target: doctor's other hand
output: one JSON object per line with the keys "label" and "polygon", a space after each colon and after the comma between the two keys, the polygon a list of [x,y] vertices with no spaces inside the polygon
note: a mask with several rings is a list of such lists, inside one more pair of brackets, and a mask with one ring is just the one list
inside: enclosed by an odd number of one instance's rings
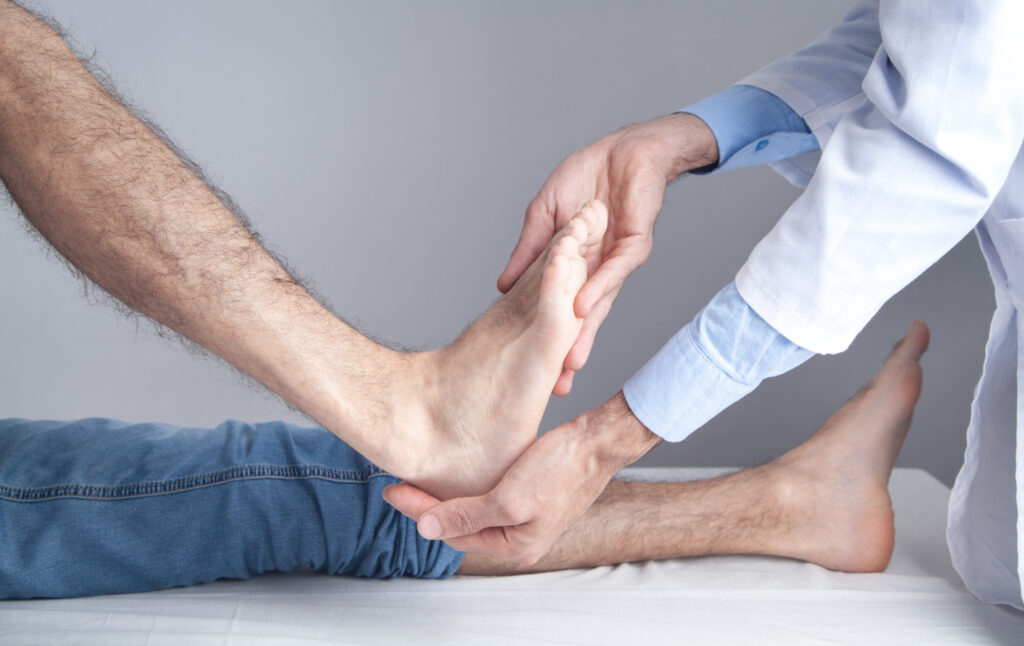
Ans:
{"label": "doctor's other hand", "polygon": [[384,498],[403,514],[417,521],[419,533],[427,539],[442,539],[455,549],[486,554],[529,566],[543,557],[562,533],[591,506],[617,471],[645,454],[661,441],[633,415],[620,392],[606,403],[547,433],[534,442],[509,469],[495,488],[481,496],[457,498],[443,502],[407,483],[392,485],[384,490]]}
{"label": "doctor's other hand", "polygon": [[587,253],[589,279],[577,296],[575,303],[576,315],[585,319],[580,336],[566,358],[562,374],[552,391],[558,396],[570,392],[574,372],[582,368],[590,353],[596,332],[606,316],[624,280],[647,260],[651,250],[654,222],[661,209],[666,185],[684,172],[716,163],[718,159],[717,141],[703,120],[689,114],[680,113],[625,127],[571,154],[556,167],[527,208],[521,236],[498,282],[499,291],[506,293],[544,249],[553,234],[565,225],[587,200],[595,199],[604,202],[609,214],[607,231],[601,243]]}

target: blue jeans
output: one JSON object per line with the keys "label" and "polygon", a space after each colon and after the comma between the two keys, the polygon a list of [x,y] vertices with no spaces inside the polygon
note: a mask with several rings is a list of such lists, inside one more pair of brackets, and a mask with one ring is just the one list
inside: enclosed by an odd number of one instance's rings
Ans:
{"label": "blue jeans", "polygon": [[129,424],[104,418],[64,422],[0,419],[0,598],[61,597],[142,591],[195,584],[221,578],[245,579],[270,571],[286,571],[307,566],[326,573],[385,578],[404,576],[440,578],[454,574],[463,555],[440,542],[421,539],[413,523],[382,501],[381,490],[396,481],[322,428],[300,428],[280,422],[257,424],[229,421],[214,429],[183,428],[159,424]]}

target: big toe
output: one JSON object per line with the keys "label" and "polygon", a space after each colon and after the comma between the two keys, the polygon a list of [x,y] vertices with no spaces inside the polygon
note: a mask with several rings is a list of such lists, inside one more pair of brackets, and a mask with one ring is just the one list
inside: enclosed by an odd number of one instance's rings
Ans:
{"label": "big toe", "polygon": [[567,235],[562,237],[552,245],[542,274],[541,295],[541,303],[557,303],[562,310],[567,306],[571,312],[573,300],[586,278],[586,265],[581,254],[581,247],[576,235]]}
{"label": "big toe", "polygon": [[925,322],[918,320],[914,320],[911,324],[907,333],[895,346],[887,359],[900,359],[918,361],[927,350],[930,340],[930,330]]}
{"label": "big toe", "polygon": [[873,396],[882,398],[891,404],[895,404],[897,409],[909,413],[920,395],[922,383],[922,370],[920,359],[928,347],[930,334],[928,327],[923,321],[913,321],[906,335],[899,341],[888,355],[882,368],[869,385],[878,386]]}
{"label": "big toe", "polygon": [[573,303],[587,276],[586,262],[583,257],[580,240],[584,235],[584,229],[588,226],[580,217],[574,217],[558,239],[553,242],[549,250],[542,273],[536,322],[543,354],[554,361],[560,366],[579,332],[581,322],[575,315]]}

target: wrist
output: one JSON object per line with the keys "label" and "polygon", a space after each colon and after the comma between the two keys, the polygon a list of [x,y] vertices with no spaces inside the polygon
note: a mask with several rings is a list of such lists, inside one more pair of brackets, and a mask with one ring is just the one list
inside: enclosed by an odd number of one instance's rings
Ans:
{"label": "wrist", "polygon": [[657,138],[657,147],[656,158],[659,159],[667,183],[685,172],[717,164],[719,160],[719,152],[716,138],[705,122],[695,115],[687,113],[676,113],[656,119],[650,123],[657,125],[657,129],[661,134]]}
{"label": "wrist", "polygon": [[661,438],[652,432],[634,415],[621,391],[605,403],[585,414],[583,421],[586,431],[586,438],[597,461],[607,473],[611,475],[640,458],[660,442]]}

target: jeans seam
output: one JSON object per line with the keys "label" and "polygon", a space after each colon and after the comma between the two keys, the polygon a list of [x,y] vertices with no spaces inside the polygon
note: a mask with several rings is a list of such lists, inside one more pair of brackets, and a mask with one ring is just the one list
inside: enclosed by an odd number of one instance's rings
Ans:
{"label": "jeans seam", "polygon": [[182,492],[235,481],[270,478],[277,479],[301,479],[312,478],[344,483],[364,483],[372,478],[390,475],[377,467],[372,466],[365,470],[353,471],[339,470],[319,465],[304,465],[282,466],[264,464],[240,466],[209,473],[195,475],[169,480],[110,486],[68,484],[37,488],[22,488],[0,484],[0,499],[27,502],[45,501],[63,498],[94,499],[102,500],[141,497]]}

